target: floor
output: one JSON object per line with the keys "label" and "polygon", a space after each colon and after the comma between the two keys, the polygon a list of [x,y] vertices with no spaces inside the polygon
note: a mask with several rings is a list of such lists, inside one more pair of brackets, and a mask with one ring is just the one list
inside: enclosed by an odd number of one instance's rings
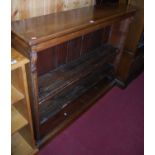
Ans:
{"label": "floor", "polygon": [[138,78],[133,81],[125,90],[115,87],[102,98],[90,109],[60,134],[56,137],[44,147],[40,151],[39,155],[143,155],[144,153],[144,74],[141,74]]}

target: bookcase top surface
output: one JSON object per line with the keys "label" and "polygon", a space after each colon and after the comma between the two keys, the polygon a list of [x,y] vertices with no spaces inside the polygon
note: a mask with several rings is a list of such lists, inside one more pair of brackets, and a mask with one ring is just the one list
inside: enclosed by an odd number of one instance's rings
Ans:
{"label": "bookcase top surface", "polygon": [[85,7],[57,13],[54,13],[37,17],[35,17],[27,19],[15,21],[12,22],[12,34],[13,34],[31,46],[51,39],[65,35],[69,33],[72,33],[88,27],[93,27],[91,26],[95,25],[113,20],[115,20],[118,18],[124,18],[130,16],[134,14],[136,10],[135,7],[129,5],[129,6],[122,4],[123,5],[102,6],[97,6]]}

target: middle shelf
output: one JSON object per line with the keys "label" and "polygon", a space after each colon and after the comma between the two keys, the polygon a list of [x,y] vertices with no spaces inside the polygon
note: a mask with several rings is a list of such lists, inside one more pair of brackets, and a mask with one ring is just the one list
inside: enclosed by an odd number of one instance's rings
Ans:
{"label": "middle shelf", "polygon": [[76,60],[71,62],[72,63],[62,65],[55,69],[41,76],[40,75],[38,79],[39,89],[39,102],[40,104],[53,97],[60,93],[65,89],[73,85],[74,84],[87,76],[92,73],[99,68],[103,68],[102,67],[105,63],[110,61],[111,62],[115,57],[117,53],[117,49],[109,45],[102,45],[102,46],[77,59]]}

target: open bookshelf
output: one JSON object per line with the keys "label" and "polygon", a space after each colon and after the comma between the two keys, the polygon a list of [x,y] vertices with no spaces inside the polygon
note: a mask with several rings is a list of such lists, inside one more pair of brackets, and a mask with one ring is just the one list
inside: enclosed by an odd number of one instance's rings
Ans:
{"label": "open bookshelf", "polygon": [[[36,142],[39,148],[50,139],[56,135],[76,119],[91,106],[104,94],[110,90],[116,83],[118,66],[124,51],[124,45],[129,27],[136,12],[136,8],[132,6],[127,6],[123,4],[121,5],[100,5],[75,9],[58,13],[55,13],[27,19],[12,22],[12,46],[25,56],[30,59],[30,64],[27,68],[31,106],[33,117],[34,130]],[[21,111],[22,107],[17,109]]]}
{"label": "open bookshelf", "polygon": [[[25,69],[25,65],[29,63],[29,60],[20,54],[14,49],[12,49],[11,54],[11,137],[11,149],[12,155],[32,155],[37,153],[37,148],[36,150],[35,144],[33,130],[31,114],[29,99],[28,94],[27,85],[27,81]],[[29,134],[29,138],[24,138],[28,136]]]}

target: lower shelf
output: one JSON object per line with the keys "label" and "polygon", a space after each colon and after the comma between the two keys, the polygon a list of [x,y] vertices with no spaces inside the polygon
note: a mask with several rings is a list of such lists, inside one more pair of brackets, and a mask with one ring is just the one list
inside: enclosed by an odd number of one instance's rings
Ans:
{"label": "lower shelf", "polygon": [[84,93],[79,97],[67,106],[64,108],[58,113],[52,117],[42,124],[40,124],[40,131],[41,137],[39,141],[38,140],[38,145],[43,145],[48,139],[53,137],[57,134],[64,128],[68,125],[84,112],[91,106],[96,102],[96,100],[100,98],[105,93],[115,85],[115,81],[113,78],[105,77],[97,83],[90,89],[85,93]]}
{"label": "lower shelf", "polygon": [[93,73],[87,77],[77,83],[76,83],[70,87],[65,90],[61,93],[55,97],[52,98],[41,104],[40,105],[40,123],[42,124],[47,121],[48,121],[48,119],[52,117],[58,113],[63,109],[74,101],[89,90],[93,88],[99,81],[103,80],[112,69],[112,66],[109,64],[105,64],[102,68],[97,70]]}
{"label": "lower shelf", "polygon": [[20,154],[25,155],[31,155],[35,154],[37,150],[34,150],[25,140],[18,132],[12,136],[11,152],[12,155],[22,155]]}

